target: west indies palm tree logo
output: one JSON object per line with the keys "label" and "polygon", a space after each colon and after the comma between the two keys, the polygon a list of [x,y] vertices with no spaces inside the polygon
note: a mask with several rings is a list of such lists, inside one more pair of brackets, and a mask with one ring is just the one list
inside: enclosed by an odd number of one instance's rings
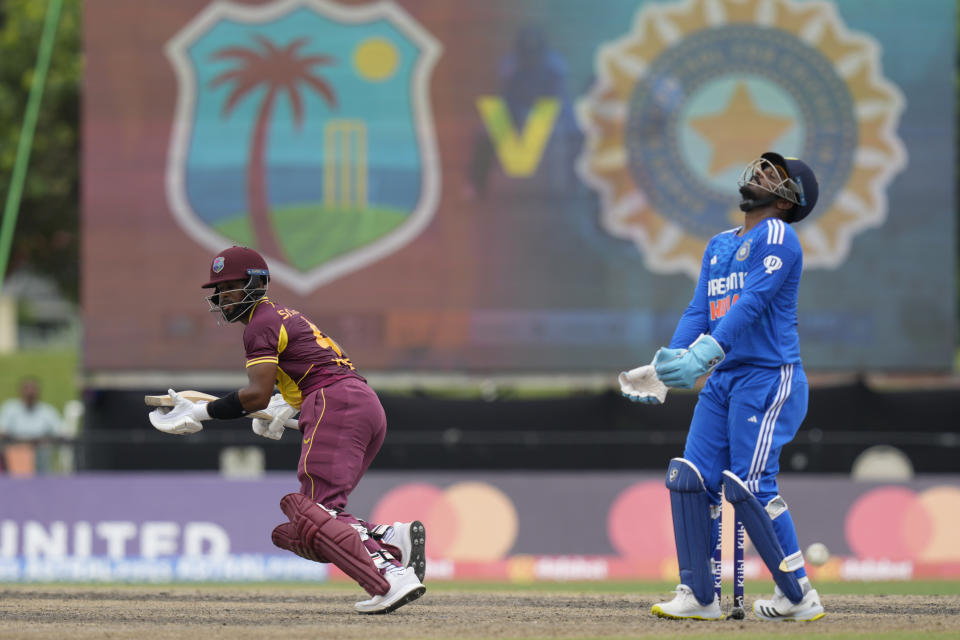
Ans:
{"label": "west indies palm tree logo", "polygon": [[273,277],[301,294],[391,254],[416,237],[433,217],[439,193],[439,166],[428,92],[430,74],[441,49],[436,40],[391,1],[349,8],[321,0],[282,0],[262,6],[213,3],[167,43],[167,54],[177,73],[179,92],[167,166],[167,193],[175,217],[190,235],[212,252],[234,243],[255,247],[268,258]]}

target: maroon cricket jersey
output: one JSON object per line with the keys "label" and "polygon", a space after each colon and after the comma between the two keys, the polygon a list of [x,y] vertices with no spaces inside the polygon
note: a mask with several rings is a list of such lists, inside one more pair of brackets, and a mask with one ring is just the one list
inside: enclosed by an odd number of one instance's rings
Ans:
{"label": "maroon cricket jersey", "polygon": [[264,297],[253,308],[243,334],[247,367],[268,362],[277,363],[277,385],[287,403],[296,408],[300,408],[303,399],[313,392],[345,378],[356,378],[365,381],[355,370],[354,366],[347,355],[334,340],[324,334],[306,317],[298,311],[283,307]]}

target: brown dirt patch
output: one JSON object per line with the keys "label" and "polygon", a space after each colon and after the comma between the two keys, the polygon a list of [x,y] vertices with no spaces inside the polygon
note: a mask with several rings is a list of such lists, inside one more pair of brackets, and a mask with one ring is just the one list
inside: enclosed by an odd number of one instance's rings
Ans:
{"label": "brown dirt patch", "polygon": [[932,635],[956,633],[960,630],[960,596],[828,596],[823,600],[829,614],[819,622],[794,624],[768,623],[749,616],[745,621],[689,622],[661,620],[648,614],[655,599],[647,594],[450,591],[446,589],[431,590],[419,601],[384,616],[364,616],[353,613],[353,603],[366,597],[359,589],[346,587],[276,586],[66,586],[0,585],[0,637],[7,639],[76,639],[133,638],[140,640],[195,638],[202,640],[320,638],[352,639],[529,638],[721,637],[813,637],[824,634],[906,632]]}

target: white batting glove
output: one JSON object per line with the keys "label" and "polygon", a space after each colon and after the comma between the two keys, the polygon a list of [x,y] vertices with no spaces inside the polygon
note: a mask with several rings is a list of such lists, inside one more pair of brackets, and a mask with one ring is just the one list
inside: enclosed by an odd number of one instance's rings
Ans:
{"label": "white batting glove", "polygon": [[654,366],[650,364],[620,373],[618,378],[622,395],[632,401],[647,404],[664,404],[668,388],[658,378]]}
{"label": "white batting glove", "polygon": [[174,402],[174,407],[160,407],[150,412],[148,416],[152,425],[162,432],[179,435],[195,433],[203,429],[201,421],[210,418],[207,409],[207,402],[195,403],[182,397],[170,388],[167,393]]}
{"label": "white batting glove", "polygon": [[278,393],[272,397],[268,406],[264,411],[274,417],[270,420],[255,418],[252,422],[252,428],[255,434],[264,437],[275,440],[279,440],[283,434],[285,429],[284,422],[298,412],[284,400],[282,395]]}

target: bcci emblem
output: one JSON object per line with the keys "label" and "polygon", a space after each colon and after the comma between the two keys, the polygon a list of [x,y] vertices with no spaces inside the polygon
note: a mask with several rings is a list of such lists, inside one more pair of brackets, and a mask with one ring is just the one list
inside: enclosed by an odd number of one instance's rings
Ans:
{"label": "bcci emblem", "polygon": [[742,261],[746,260],[749,255],[750,251],[750,241],[748,240],[741,245],[736,253],[735,258],[738,261]]}
{"label": "bcci emblem", "polygon": [[415,238],[433,217],[439,193],[439,173],[435,135],[428,98],[429,77],[441,49],[436,40],[400,8],[389,2],[350,8],[322,0],[279,0],[262,5],[214,2],[167,43],[166,51],[179,80],[179,93],[167,169],[167,195],[176,219],[193,238],[213,252],[231,244],[255,247],[269,260],[273,277],[301,294],[392,254]]}
{"label": "bcci emblem", "polygon": [[814,213],[796,227],[805,252],[804,266],[835,267],[845,261],[853,235],[866,227],[882,224],[887,212],[886,187],[907,162],[903,146],[895,132],[904,103],[901,93],[881,75],[879,46],[866,36],[849,33],[831,4],[816,2],[747,0],[687,0],[670,4],[644,4],[627,36],[602,48],[596,61],[597,83],[577,107],[588,141],[578,169],[586,181],[601,193],[603,226],[613,235],[634,241],[652,272],[697,274],[706,242],[711,236],[742,222],[736,183],[743,166],[768,149],[806,160],[820,181],[820,201]]}

